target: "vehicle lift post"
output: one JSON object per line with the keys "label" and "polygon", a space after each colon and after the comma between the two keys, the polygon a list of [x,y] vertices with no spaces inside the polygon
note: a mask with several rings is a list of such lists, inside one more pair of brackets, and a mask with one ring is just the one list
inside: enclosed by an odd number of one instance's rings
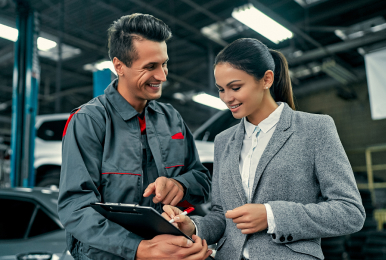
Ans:
{"label": "vehicle lift post", "polygon": [[17,28],[19,32],[17,41],[15,43],[15,49],[13,79],[12,121],[12,126],[11,147],[12,151],[11,160],[11,173],[10,178],[12,187],[33,187],[35,182],[34,163],[35,122],[37,107],[38,90],[40,78],[40,67],[38,59],[37,40],[39,32],[39,28],[38,13],[31,8],[29,1],[25,0],[15,0],[17,7]]}
{"label": "vehicle lift post", "polygon": [[111,82],[112,80],[112,73],[110,69],[105,69],[101,70],[95,70],[93,73],[93,96],[96,97],[100,95],[104,94],[104,91]]}

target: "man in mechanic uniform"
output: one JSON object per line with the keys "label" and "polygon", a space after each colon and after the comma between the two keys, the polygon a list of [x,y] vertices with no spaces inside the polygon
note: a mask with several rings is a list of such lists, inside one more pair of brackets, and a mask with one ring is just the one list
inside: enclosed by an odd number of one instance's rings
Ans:
{"label": "man in mechanic uniform", "polygon": [[160,235],[150,240],[145,240],[139,236],[108,220],[91,208],[89,203],[100,202],[127,203],[154,207],[157,211],[162,212],[162,204],[176,205],[181,202],[202,203],[207,200],[210,192],[211,177],[208,171],[200,162],[192,134],[177,111],[169,104],[164,104],[154,101],[161,97],[162,83],[166,81],[168,56],[166,42],[172,36],[169,27],[160,20],[150,15],[140,14],[134,14],[122,17],[111,25],[108,31],[108,40],[109,54],[118,76],[106,89],[103,95],[97,97],[73,111],[67,122],[63,135],[63,143],[62,166],[58,207],[59,217],[66,230],[68,247],[74,259],[172,259],[204,259],[210,254],[205,241],[194,235],[194,243],[181,236]]}

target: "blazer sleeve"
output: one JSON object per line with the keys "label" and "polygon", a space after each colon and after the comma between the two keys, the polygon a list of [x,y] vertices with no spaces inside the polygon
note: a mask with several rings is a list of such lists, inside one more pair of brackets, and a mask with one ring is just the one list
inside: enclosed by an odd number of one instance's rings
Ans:
{"label": "blazer sleeve", "polygon": [[219,183],[219,160],[220,152],[221,148],[216,137],[215,141],[214,146],[215,155],[214,156],[213,175],[211,199],[211,211],[204,217],[195,216],[191,218],[194,220],[199,232],[200,237],[207,240],[208,244],[214,244],[218,242],[223,235],[225,230],[226,225],[226,221],[225,216],[221,203],[221,199]]}
{"label": "blazer sleeve", "polygon": [[90,203],[101,201],[101,196],[98,190],[101,181],[101,164],[103,148],[103,135],[102,127],[90,116],[80,111],[70,119],[66,133],[63,139],[62,156],[62,163],[58,204],[58,211],[59,217],[67,232],[83,243],[98,249],[104,251],[120,256],[126,259],[135,259],[136,250],[142,238],[128,231],[119,225],[108,220],[90,207]]}
{"label": "blazer sleeve", "polygon": [[320,184],[320,190],[323,201],[319,203],[304,204],[287,201],[272,201],[268,202],[272,208],[276,225],[276,231],[272,238],[276,243],[285,243],[305,239],[311,239],[345,235],[359,231],[363,226],[365,218],[365,212],[352,170],[351,166],[341,143],[334,123],[332,118],[324,115],[319,117],[319,123],[316,128],[316,133],[314,141],[314,173]]}

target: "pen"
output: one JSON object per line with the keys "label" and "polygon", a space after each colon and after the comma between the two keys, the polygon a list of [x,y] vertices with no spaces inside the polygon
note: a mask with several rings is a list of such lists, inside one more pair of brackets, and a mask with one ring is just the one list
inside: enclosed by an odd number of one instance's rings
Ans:
{"label": "pen", "polygon": [[[193,207],[190,207],[186,209],[185,208],[184,212],[183,212],[180,214],[178,215],[186,215],[190,213],[195,210]],[[171,223],[175,222],[174,221],[174,219],[172,219],[168,222]]]}

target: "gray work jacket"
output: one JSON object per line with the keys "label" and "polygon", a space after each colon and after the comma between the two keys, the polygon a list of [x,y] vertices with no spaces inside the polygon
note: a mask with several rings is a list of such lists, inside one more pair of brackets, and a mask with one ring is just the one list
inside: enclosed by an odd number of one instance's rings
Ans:
{"label": "gray work jacket", "polygon": [[[68,121],[63,135],[62,162],[58,208],[59,217],[67,232],[67,242],[70,250],[75,258],[106,259],[135,259],[136,250],[142,238],[130,232],[105,218],[89,206],[92,202],[139,203],[144,191],[142,165],[142,149],[141,134],[138,117],[138,112],[116,91],[117,81],[113,81],[106,89],[103,95],[97,97],[74,111]],[[201,164],[192,135],[179,114],[170,104],[164,104],[154,101],[149,101],[145,109],[146,131],[147,139],[159,176],[164,176],[178,180],[185,188],[185,195],[182,201],[186,200],[193,204],[207,201],[210,191],[211,177],[209,171]]]}

